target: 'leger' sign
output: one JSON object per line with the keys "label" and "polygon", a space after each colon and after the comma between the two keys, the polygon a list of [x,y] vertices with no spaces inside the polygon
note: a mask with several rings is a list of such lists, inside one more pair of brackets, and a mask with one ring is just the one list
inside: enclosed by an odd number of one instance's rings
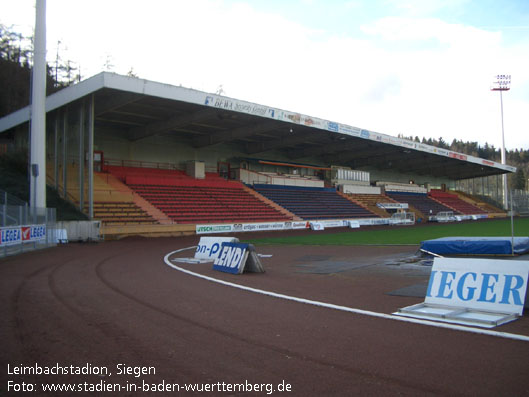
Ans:
{"label": "'leger' sign", "polygon": [[529,269],[529,261],[503,260],[474,259],[435,258],[426,295],[425,303],[455,306],[481,310],[494,311],[506,313],[522,314],[526,292]]}
{"label": "'leger' sign", "polygon": [[214,263],[213,268],[215,270],[221,271],[234,274],[239,274],[243,272],[248,255],[248,248],[249,244],[245,243],[236,243],[224,242],[221,247],[220,252]]}

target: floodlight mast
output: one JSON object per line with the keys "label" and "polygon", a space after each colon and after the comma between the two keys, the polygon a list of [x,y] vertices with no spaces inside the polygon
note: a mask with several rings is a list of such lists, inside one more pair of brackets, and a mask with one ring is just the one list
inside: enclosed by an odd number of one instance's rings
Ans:
{"label": "floodlight mast", "polygon": [[[500,91],[501,120],[502,132],[502,141],[501,160],[502,164],[506,164],[505,140],[504,135],[503,105],[502,92],[510,90],[511,78],[511,74],[505,74],[503,75],[495,75],[493,78],[493,82],[491,87],[491,91]],[[504,209],[508,209],[508,195],[507,176],[506,172],[503,176],[503,201]]]}
{"label": "floodlight mast", "polygon": [[46,180],[45,139],[45,129],[46,117],[45,110],[46,88],[46,0],[35,0],[36,12],[34,39],[34,49],[32,78],[30,136],[30,167],[31,171],[30,186],[30,205],[36,215],[36,208],[46,208]]}

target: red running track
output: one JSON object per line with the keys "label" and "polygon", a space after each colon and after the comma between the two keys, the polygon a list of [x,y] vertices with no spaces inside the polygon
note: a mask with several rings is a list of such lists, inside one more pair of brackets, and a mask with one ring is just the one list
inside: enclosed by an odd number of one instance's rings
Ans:
{"label": "red running track", "polygon": [[[199,238],[132,239],[94,244],[72,244],[0,260],[2,304],[0,334],[3,343],[0,394],[13,395],[7,388],[23,382],[34,385],[35,395],[42,394],[42,384],[47,383],[142,385],[146,384],[208,384],[216,390],[209,395],[267,395],[270,391],[264,387],[258,394],[236,390],[218,393],[218,389],[233,384],[260,384],[274,386],[273,395],[467,395],[514,396],[529,395],[529,342],[512,340],[364,316],[272,298],[215,284],[174,270],[163,262],[164,255],[179,248],[195,245]],[[386,292],[427,281],[427,272],[418,267],[386,264],[415,253],[416,247],[303,247],[257,246],[258,253],[274,255],[263,259],[266,273],[235,276],[213,272],[210,265],[179,265],[206,275],[278,293],[384,313],[391,313],[401,307],[420,302],[422,298],[390,296]],[[21,367],[86,366],[107,367],[112,376],[82,375],[19,375],[12,372]],[[529,336],[529,317],[525,316],[496,330]],[[153,367],[155,372],[139,376],[118,374],[116,365],[121,363],[134,367]],[[291,384],[291,393],[278,391],[278,384]],[[339,267],[339,272],[325,271],[326,265]],[[113,395],[137,395],[124,390]],[[161,393],[144,392],[138,395],[157,395]],[[180,256],[193,256],[191,251]]]}

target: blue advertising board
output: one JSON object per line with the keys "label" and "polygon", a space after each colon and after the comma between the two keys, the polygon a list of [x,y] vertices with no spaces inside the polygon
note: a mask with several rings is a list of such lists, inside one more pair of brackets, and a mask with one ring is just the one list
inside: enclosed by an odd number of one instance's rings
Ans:
{"label": "blue advertising board", "polygon": [[238,243],[224,242],[220,248],[220,252],[214,262],[213,269],[219,271],[235,274],[243,273],[248,255],[248,250],[249,244],[245,243]]}

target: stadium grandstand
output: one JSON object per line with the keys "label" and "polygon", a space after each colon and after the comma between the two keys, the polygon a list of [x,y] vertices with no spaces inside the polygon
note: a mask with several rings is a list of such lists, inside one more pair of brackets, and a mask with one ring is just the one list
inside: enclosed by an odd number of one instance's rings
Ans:
{"label": "stadium grandstand", "polygon": [[[104,235],[134,234],[195,233],[200,225],[235,225],[272,223],[272,228],[295,223],[306,227],[312,221],[377,220],[390,218],[395,212],[411,212],[418,221],[431,221],[434,214],[450,212],[461,217],[481,217],[506,216],[501,204],[482,200],[491,193],[484,188],[480,197],[461,190],[464,181],[499,177],[515,171],[514,167],[392,136],[267,106],[185,88],[104,72],[49,96],[46,100],[46,165],[47,183],[55,187],[64,198],[72,202],[92,220],[100,220]],[[12,141],[17,148],[28,147],[29,108],[24,108],[0,119],[0,133]]]}

